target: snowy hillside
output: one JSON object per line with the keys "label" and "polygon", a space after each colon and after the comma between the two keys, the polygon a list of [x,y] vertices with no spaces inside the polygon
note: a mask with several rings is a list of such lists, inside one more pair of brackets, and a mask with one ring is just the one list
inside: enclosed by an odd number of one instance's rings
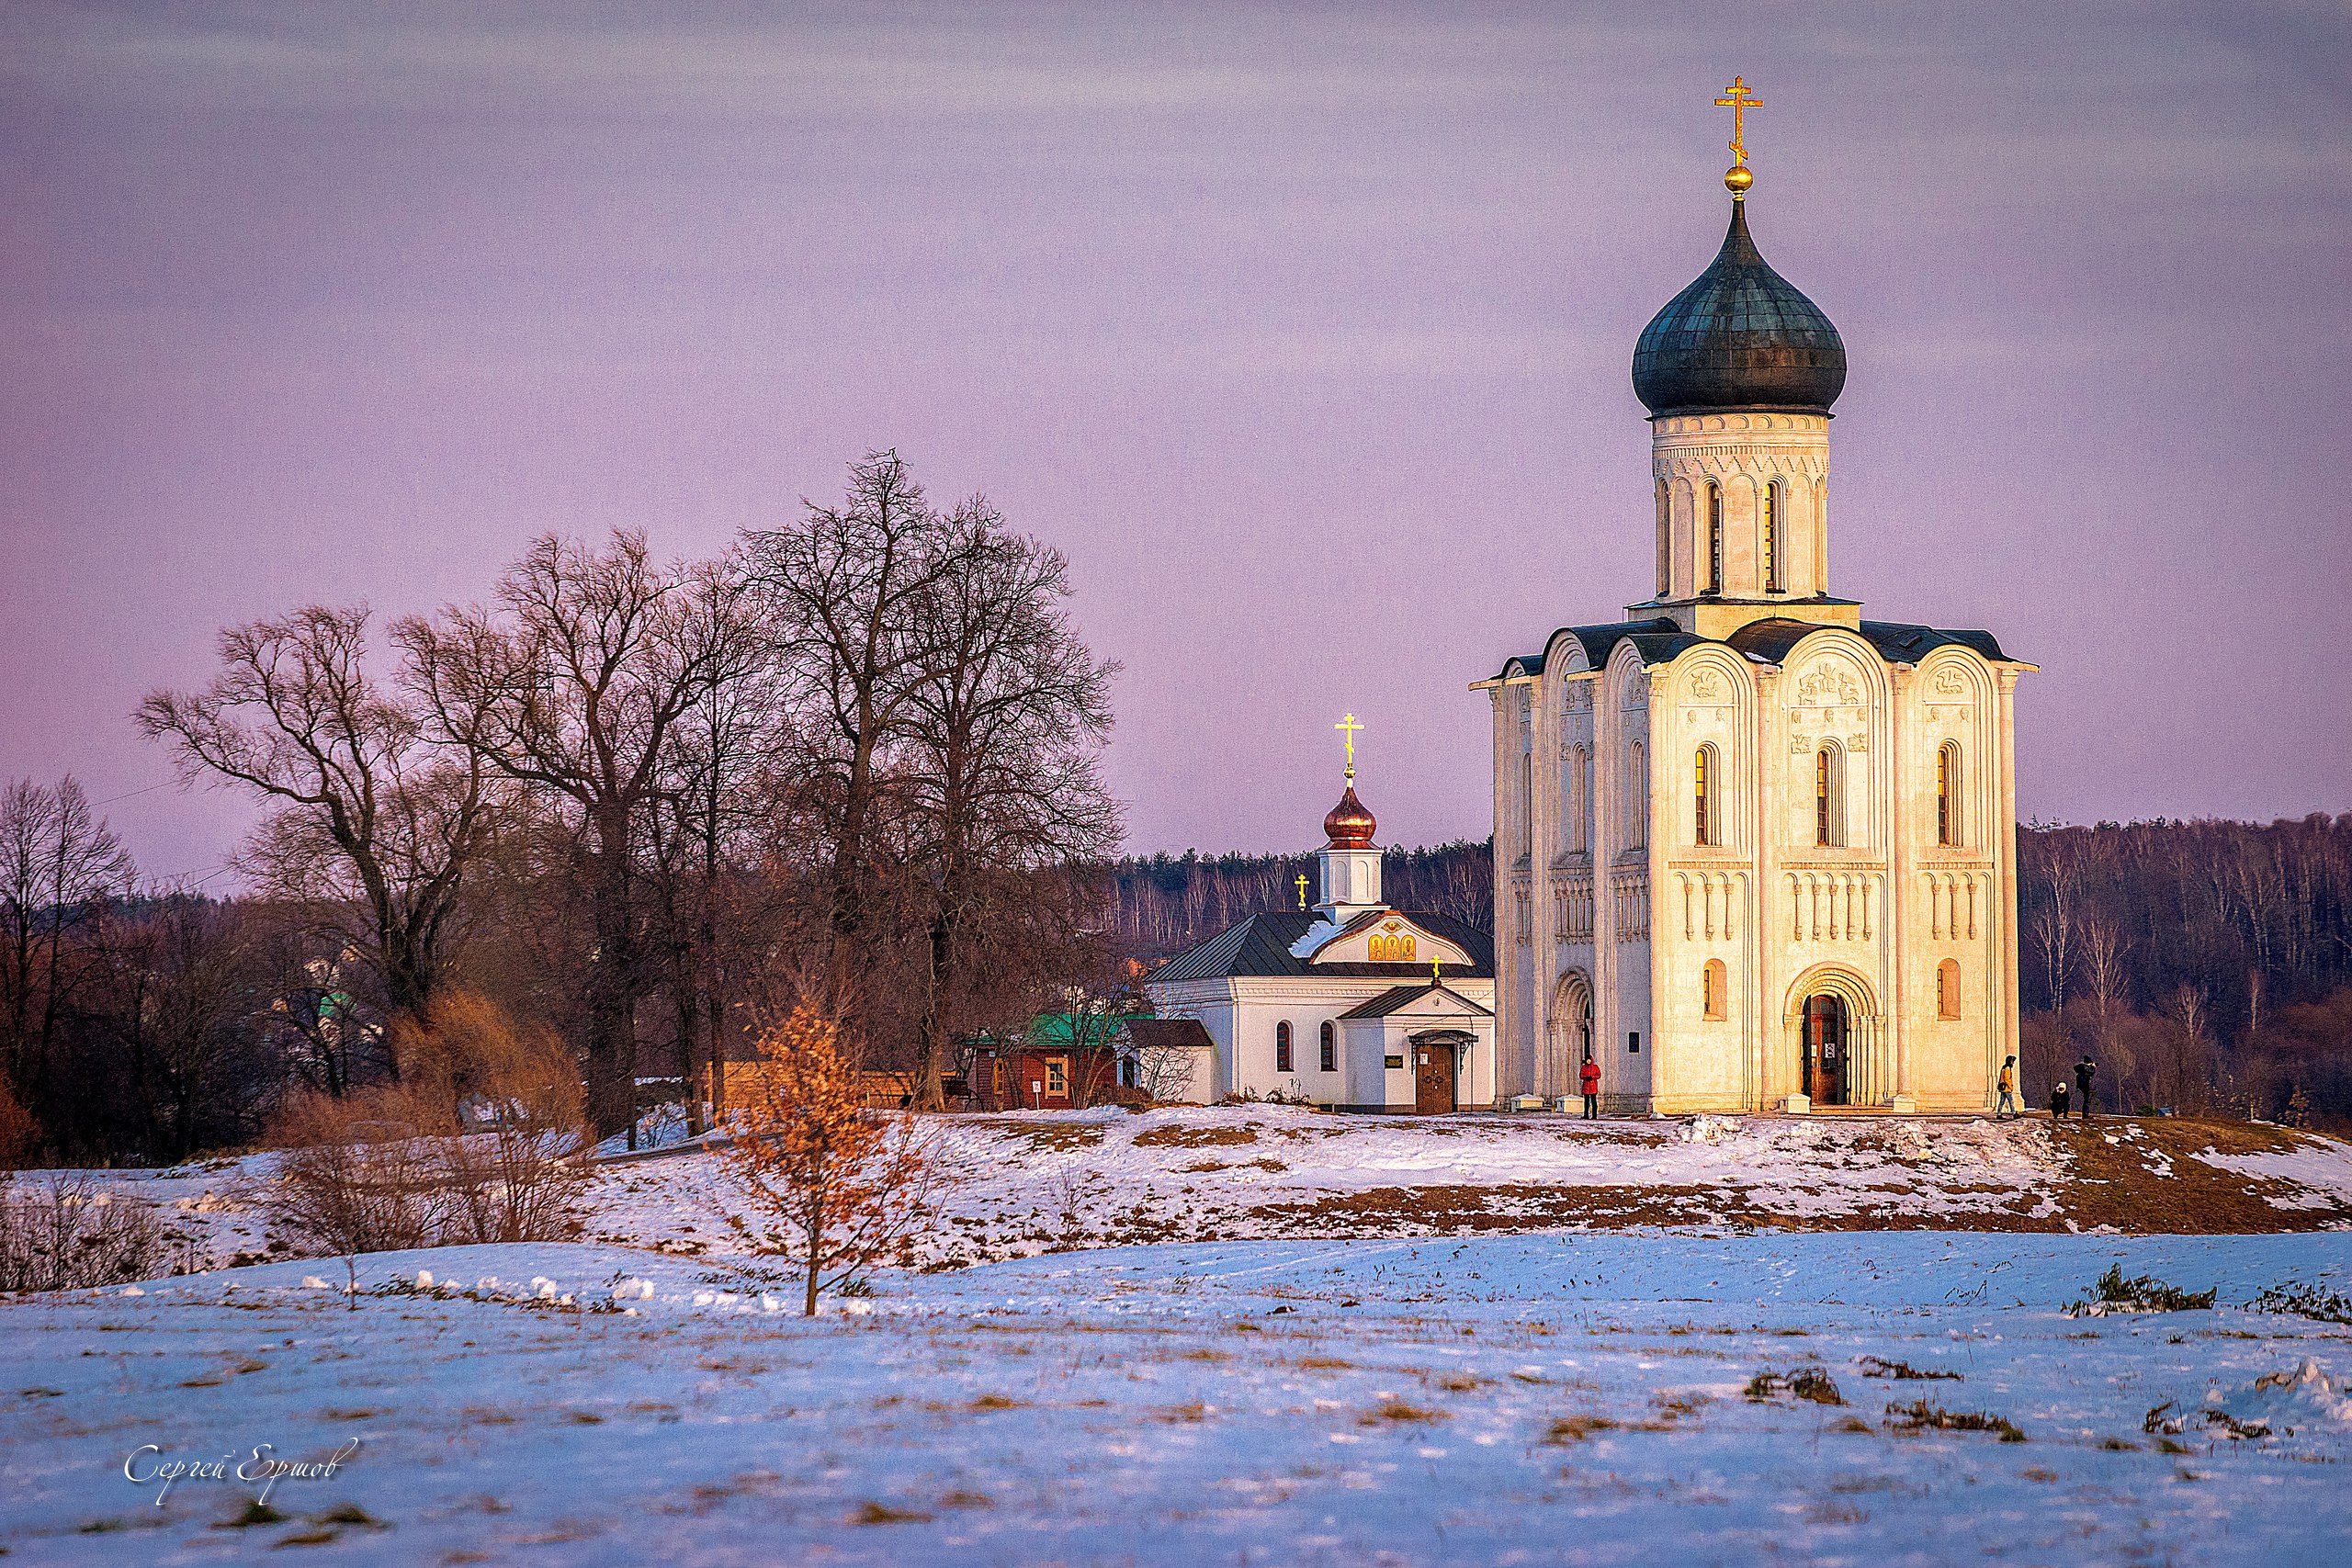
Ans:
{"label": "snowy hillside", "polygon": [[[2055,1129],[2046,1121],[1747,1118],[1586,1122],[1564,1116],[1364,1119],[1269,1105],[1131,1113],[1116,1111],[948,1118],[947,1153],[960,1166],[944,1220],[920,1242],[918,1268],[993,1261],[1057,1249],[1148,1242],[1452,1235],[1476,1232],[1694,1224],[1807,1229],[1902,1228],[2195,1234],[2352,1227],[2352,1145],[2257,1124],[2116,1120]],[[697,1151],[604,1167],[584,1238],[717,1258],[753,1251],[719,1163]],[[266,1157],[153,1175],[112,1174],[121,1188],[162,1201],[199,1263],[263,1260],[267,1241],[235,1197],[236,1178],[266,1165]]]}

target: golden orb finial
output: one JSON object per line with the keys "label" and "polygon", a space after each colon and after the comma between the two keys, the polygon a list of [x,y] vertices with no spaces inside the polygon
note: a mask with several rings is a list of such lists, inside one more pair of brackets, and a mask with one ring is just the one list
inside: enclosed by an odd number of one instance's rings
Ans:
{"label": "golden orb finial", "polygon": [[1724,184],[1736,199],[1741,199],[1753,184],[1752,172],[1744,164],[1736,164],[1724,175]]}

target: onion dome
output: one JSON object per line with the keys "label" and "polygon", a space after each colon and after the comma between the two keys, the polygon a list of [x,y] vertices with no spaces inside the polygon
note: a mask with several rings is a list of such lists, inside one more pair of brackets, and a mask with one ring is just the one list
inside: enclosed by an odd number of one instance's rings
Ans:
{"label": "onion dome", "polygon": [[1747,410],[1827,414],[1846,380],[1847,360],[1841,339],[1825,312],[1765,263],[1750,236],[1736,185],[1732,217],[1721,251],[1712,265],[1652,318],[1638,340],[1633,361],[1634,389],[1653,415]]}
{"label": "onion dome", "polygon": [[1373,847],[1376,820],[1357,796],[1351,783],[1346,788],[1342,799],[1325,818],[1324,827],[1330,849],[1363,849]]}

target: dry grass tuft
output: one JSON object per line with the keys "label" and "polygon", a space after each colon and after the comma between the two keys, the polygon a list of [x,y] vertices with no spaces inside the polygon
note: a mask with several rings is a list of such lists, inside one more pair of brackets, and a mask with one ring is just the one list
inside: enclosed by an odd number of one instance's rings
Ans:
{"label": "dry grass tuft", "polygon": [[1577,1415],[1556,1418],[1550,1425],[1543,1439],[1545,1444],[1560,1445],[1583,1441],[1594,1432],[1618,1430],[1621,1424],[1606,1416]]}
{"label": "dry grass tuft", "polygon": [[1374,1427],[1385,1424],[1431,1424],[1451,1418],[1446,1413],[1411,1404],[1400,1400],[1390,1400],[1362,1416],[1359,1425]]}

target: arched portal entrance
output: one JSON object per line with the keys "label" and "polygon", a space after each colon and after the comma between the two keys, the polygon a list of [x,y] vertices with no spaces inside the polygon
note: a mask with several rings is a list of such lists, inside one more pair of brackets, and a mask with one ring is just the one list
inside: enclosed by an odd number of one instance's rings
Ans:
{"label": "arched portal entrance", "polygon": [[1808,998],[1805,1004],[1803,1058],[1800,1065],[1801,1089],[1815,1105],[1841,1105],[1850,1103],[1848,1097],[1852,1078],[1847,1011],[1842,999],[1833,994],[1820,993]]}
{"label": "arched portal entrance", "polygon": [[1871,987],[1861,976],[1840,964],[1820,964],[1809,969],[1789,988],[1784,1008],[1786,1054],[1768,1069],[1768,1095],[1801,1094],[1816,1107],[1879,1105],[1885,1102],[1894,1081],[1887,1052],[1887,1032]]}
{"label": "arched portal entrance", "polygon": [[1549,1099],[1577,1093],[1579,1066],[1593,1046],[1592,999],[1589,983],[1582,973],[1574,971],[1560,976],[1554,998],[1544,1059],[1538,1064],[1532,1090]]}

